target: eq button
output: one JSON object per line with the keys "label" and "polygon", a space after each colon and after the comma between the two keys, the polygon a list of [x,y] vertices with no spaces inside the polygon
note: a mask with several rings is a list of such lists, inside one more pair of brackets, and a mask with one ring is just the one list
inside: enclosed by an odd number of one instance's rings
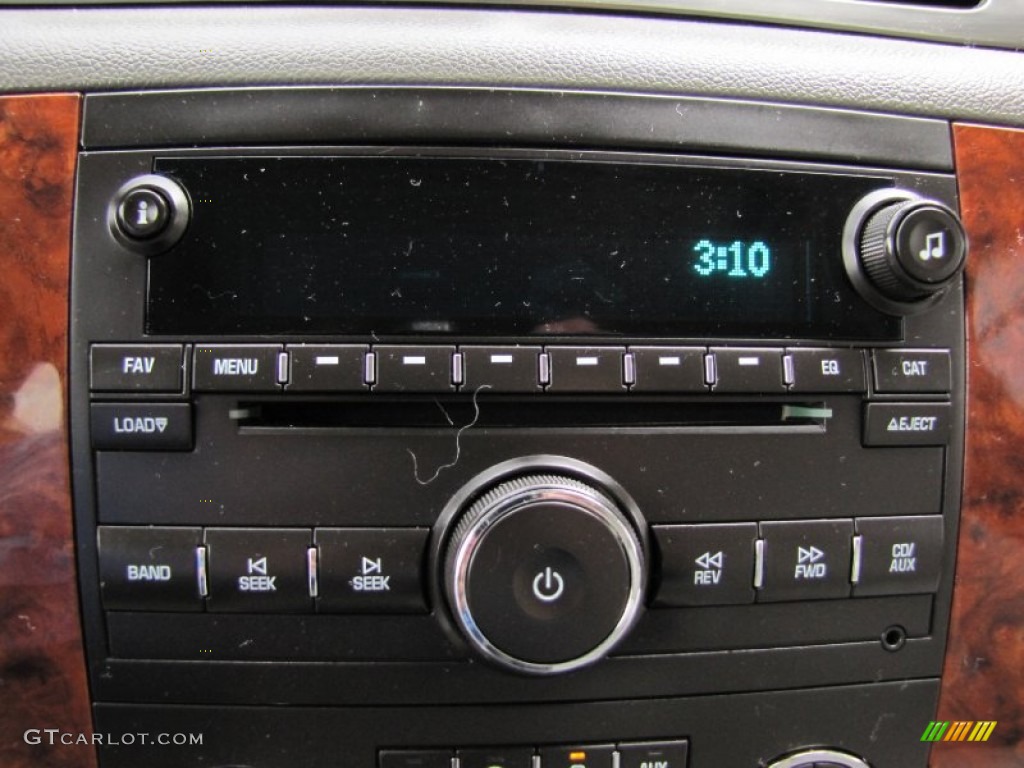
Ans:
{"label": "eq button", "polygon": [[791,349],[787,351],[786,363],[787,373],[791,374],[791,391],[799,393],[854,392],[866,392],[866,385],[863,354],[860,350],[850,349]]}
{"label": "eq button", "polygon": [[818,520],[814,521],[785,521],[761,523],[760,530],[764,542],[763,585],[758,594],[758,602],[843,598],[850,595],[851,553],[854,528],[852,520]]}

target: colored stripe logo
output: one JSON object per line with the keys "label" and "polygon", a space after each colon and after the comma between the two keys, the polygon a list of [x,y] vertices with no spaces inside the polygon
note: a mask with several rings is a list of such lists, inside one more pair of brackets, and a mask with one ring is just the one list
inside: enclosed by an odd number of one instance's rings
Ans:
{"label": "colored stripe logo", "polygon": [[927,726],[921,738],[922,742],[937,742],[941,741],[952,742],[983,742],[988,740],[997,725],[997,721],[932,721]]}

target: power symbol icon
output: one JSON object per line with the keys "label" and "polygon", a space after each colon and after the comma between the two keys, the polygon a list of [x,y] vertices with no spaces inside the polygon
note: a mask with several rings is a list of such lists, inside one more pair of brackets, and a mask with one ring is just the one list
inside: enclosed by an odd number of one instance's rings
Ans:
{"label": "power symbol icon", "polygon": [[533,592],[536,598],[542,602],[549,603],[556,601],[561,597],[564,591],[564,578],[550,567],[546,567],[542,572],[537,573],[533,581]]}

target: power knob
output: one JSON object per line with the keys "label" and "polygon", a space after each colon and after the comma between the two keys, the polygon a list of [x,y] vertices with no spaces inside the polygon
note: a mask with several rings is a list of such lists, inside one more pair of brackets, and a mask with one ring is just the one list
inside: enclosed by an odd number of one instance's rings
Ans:
{"label": "power knob", "polygon": [[951,209],[942,203],[900,190],[886,190],[866,196],[856,207],[848,220],[844,237],[844,258],[848,273],[859,292],[875,307],[891,314],[912,314],[933,305],[954,282],[964,268],[967,252],[967,239],[959,219]]}
{"label": "power knob", "polygon": [[484,489],[461,513],[447,543],[444,561],[445,593],[456,624],[470,644],[481,656],[503,667],[524,673],[551,674],[576,669],[601,659],[631,628],[641,607],[645,580],[643,547],[633,524],[609,493],[582,480],[559,474],[535,473],[507,479]]}

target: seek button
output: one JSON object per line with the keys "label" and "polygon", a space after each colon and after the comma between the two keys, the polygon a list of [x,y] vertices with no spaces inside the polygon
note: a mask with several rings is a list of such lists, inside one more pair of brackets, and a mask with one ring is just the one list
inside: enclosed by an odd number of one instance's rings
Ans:
{"label": "seek button", "polygon": [[318,528],[315,532],[315,542],[319,551],[317,609],[321,612],[356,613],[417,613],[426,611],[422,578],[424,554],[428,536],[428,529],[380,528]]}

